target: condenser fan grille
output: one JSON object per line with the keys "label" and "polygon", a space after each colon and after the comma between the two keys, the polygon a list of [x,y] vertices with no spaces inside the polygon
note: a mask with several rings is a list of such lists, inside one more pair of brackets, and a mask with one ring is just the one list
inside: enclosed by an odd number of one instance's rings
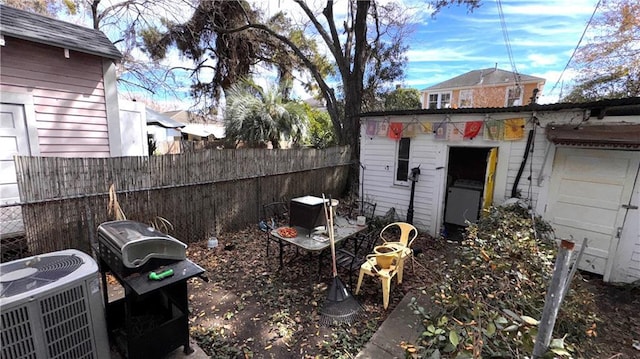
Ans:
{"label": "condenser fan grille", "polygon": [[54,256],[36,257],[27,261],[20,261],[9,263],[3,267],[2,273],[0,273],[0,297],[4,298],[20,294],[43,286],[56,281],[72,273],[79,268],[84,262],[81,258],[75,255],[52,255]]}

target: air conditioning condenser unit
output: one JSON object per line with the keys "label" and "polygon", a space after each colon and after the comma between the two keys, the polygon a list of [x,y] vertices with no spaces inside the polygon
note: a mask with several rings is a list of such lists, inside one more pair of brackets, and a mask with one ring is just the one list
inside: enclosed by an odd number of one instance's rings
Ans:
{"label": "air conditioning condenser unit", "polygon": [[110,353],[104,311],[103,297],[100,288],[100,277],[97,264],[93,258],[82,252],[72,249],[48,253],[0,264],[0,319],[1,359],[109,359]]}

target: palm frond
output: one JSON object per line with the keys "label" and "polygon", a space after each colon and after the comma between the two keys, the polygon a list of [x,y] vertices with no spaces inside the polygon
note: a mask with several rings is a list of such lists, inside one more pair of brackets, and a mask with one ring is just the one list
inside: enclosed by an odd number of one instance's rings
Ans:
{"label": "palm frond", "polygon": [[115,189],[114,183],[109,186],[109,200],[107,208],[107,216],[112,220],[126,220],[126,216],[119,203]]}

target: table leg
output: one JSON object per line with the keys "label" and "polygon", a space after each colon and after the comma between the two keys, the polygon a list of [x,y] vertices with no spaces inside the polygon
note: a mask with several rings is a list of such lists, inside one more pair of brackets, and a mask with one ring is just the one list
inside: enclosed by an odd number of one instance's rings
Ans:
{"label": "table leg", "polygon": [[187,340],[187,344],[184,344],[183,349],[183,353],[187,355],[188,355],[194,352],[195,351],[190,345],[188,341]]}
{"label": "table leg", "polygon": [[266,252],[267,260],[269,259],[269,243],[271,240],[270,234],[267,234],[266,248]]}

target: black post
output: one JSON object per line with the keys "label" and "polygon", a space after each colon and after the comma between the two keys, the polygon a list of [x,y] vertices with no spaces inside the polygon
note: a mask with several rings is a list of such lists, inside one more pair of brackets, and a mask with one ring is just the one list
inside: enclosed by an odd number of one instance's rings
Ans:
{"label": "black post", "polygon": [[407,217],[406,221],[411,224],[413,224],[414,206],[415,185],[418,180],[418,178],[420,174],[420,166],[416,167],[411,169],[411,175],[409,179],[412,181],[410,198],[409,207],[407,213]]}

